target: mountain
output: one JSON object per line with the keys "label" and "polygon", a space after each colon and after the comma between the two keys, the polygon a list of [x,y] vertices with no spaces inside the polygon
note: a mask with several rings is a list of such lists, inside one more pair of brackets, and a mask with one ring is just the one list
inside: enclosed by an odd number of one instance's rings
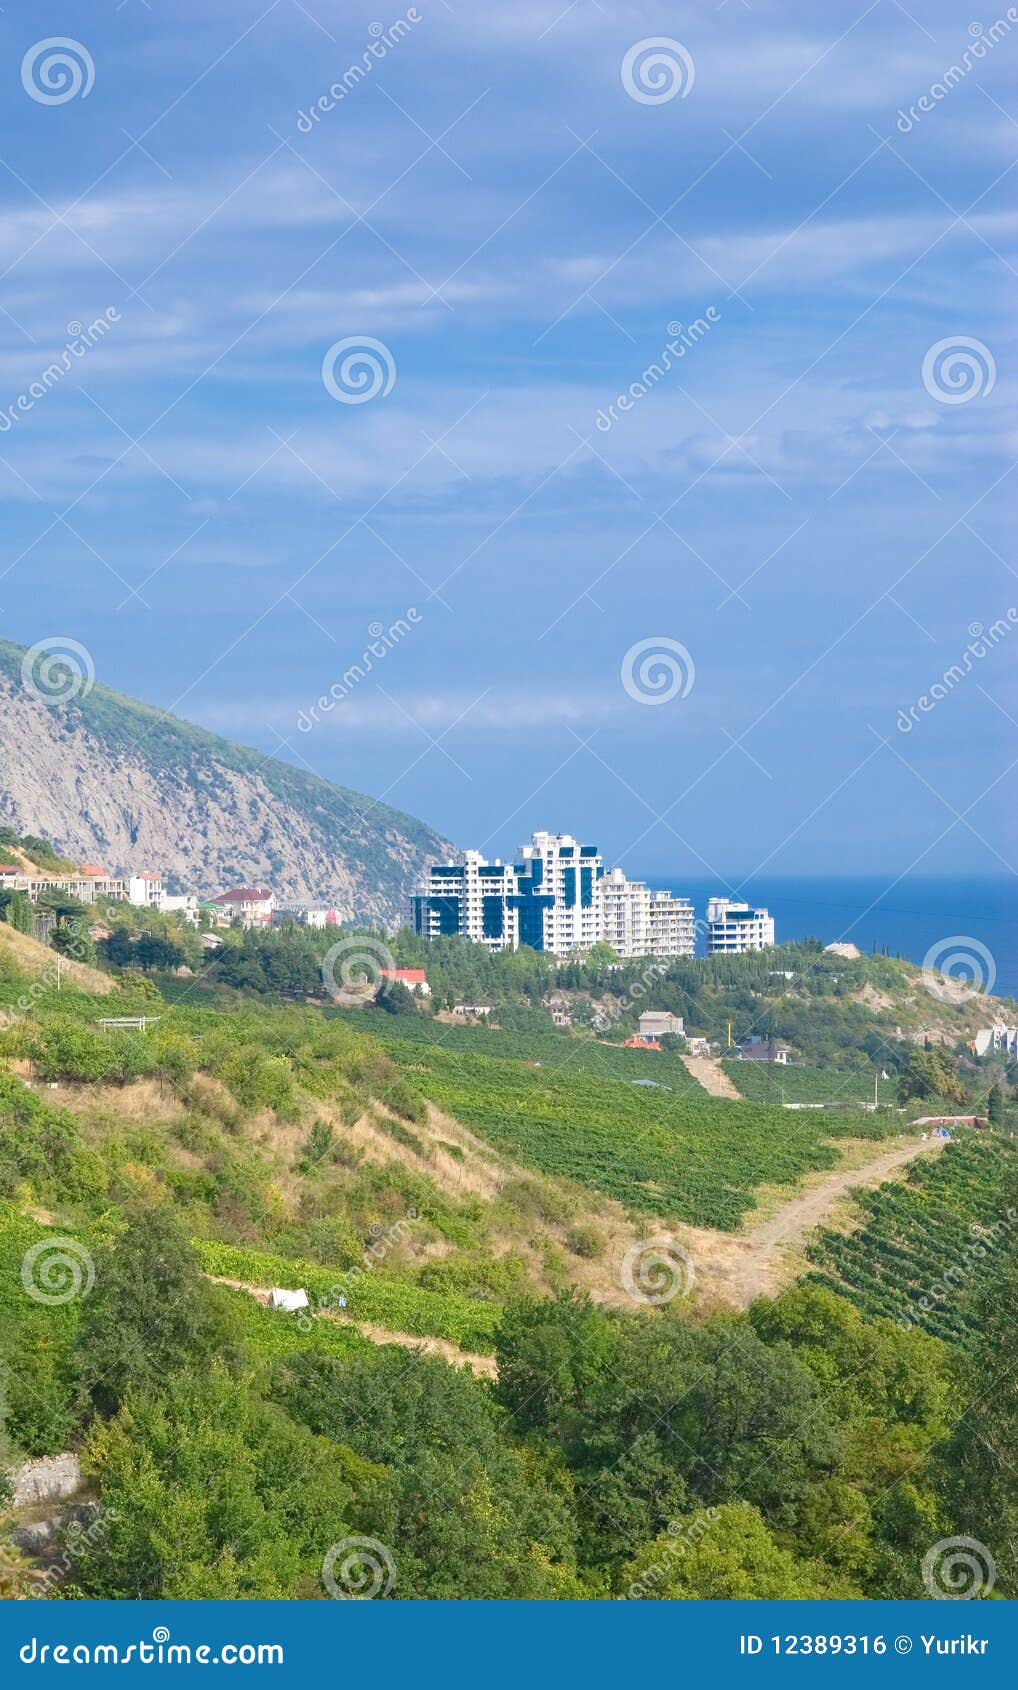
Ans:
{"label": "mountain", "polygon": [[161,870],[170,886],[208,896],[233,883],[269,883],[281,899],[329,903],[347,919],[391,923],[407,919],[407,899],[427,864],[456,850],[423,823],[397,810],[95,684],[70,644],[66,663],[0,639],[0,821],[21,833],[40,834],[77,861],[99,861],[111,872]]}

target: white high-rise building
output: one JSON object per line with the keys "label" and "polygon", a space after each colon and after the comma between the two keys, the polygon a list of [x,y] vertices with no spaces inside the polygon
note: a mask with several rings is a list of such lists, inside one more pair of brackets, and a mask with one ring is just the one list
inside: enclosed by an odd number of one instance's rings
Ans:
{"label": "white high-rise building", "polygon": [[623,958],[693,956],[695,923],[692,904],[667,892],[652,891],[642,882],[628,880],[620,868],[606,873],[598,847],[581,843],[571,835],[536,832],[513,864],[489,863],[478,851],[466,851],[463,862],[433,865],[423,891],[411,898],[414,931],[427,938],[458,936],[496,951],[524,946],[561,956],[587,951],[603,939]]}
{"label": "white high-rise building", "polygon": [[621,958],[645,954],[649,951],[650,917],[650,892],[644,883],[628,880],[622,869],[615,868],[604,875],[601,884],[602,938]]}
{"label": "white high-rise building", "polygon": [[580,844],[572,835],[535,832],[529,844],[522,846],[517,870],[522,900],[520,910],[520,942],[563,956],[574,950],[587,950],[602,938],[601,908],[597,885],[604,873],[603,860],[596,846]]}
{"label": "white high-rise building", "polygon": [[652,891],[649,912],[649,954],[656,957],[693,956],[695,952],[695,918],[693,906],[690,900],[677,898],[667,891]]}
{"label": "white high-rise building", "polygon": [[693,906],[688,900],[677,899],[668,891],[652,891],[642,882],[629,880],[621,869],[615,868],[605,874],[600,883],[600,895],[602,910],[602,938],[622,957],[652,956],[656,957],[693,956],[695,948],[695,924]]}
{"label": "white high-rise building", "polygon": [[519,943],[518,874],[515,866],[488,862],[480,852],[466,851],[463,863],[433,865],[429,871],[426,891],[411,898],[414,930],[425,937],[455,936],[485,945],[491,950],[515,949]]}
{"label": "white high-rise building", "polygon": [[707,902],[707,954],[737,954],[761,950],[775,944],[775,924],[767,909],[754,907],[748,903],[731,900],[725,897],[714,897]]}

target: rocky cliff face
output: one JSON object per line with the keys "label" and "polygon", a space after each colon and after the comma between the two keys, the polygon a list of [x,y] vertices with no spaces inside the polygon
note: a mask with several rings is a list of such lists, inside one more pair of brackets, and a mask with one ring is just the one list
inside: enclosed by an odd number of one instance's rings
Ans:
{"label": "rocky cliff face", "polygon": [[48,687],[24,682],[25,649],[0,640],[0,824],[45,837],[70,858],[100,862],[111,872],[161,871],[170,886],[208,896],[232,884],[269,884],[282,900],[330,903],[347,919],[394,924],[407,919],[407,898],[428,862],[455,852],[449,843],[407,815],[154,710],[97,684],[56,682]]}

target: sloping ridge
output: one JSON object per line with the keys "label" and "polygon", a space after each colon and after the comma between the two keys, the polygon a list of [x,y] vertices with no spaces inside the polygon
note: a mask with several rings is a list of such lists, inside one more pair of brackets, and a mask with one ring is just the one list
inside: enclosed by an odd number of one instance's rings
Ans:
{"label": "sloping ridge", "polygon": [[98,860],[112,871],[160,870],[173,885],[209,895],[237,882],[269,883],[283,898],[331,903],[347,919],[389,922],[405,918],[406,900],[429,862],[455,854],[455,848],[420,821],[362,795],[219,736],[96,683],[63,701],[47,702],[23,682],[25,648],[0,639],[0,820],[21,833],[40,834],[77,861]]}
{"label": "sloping ridge", "polygon": [[[8,959],[28,977],[26,981],[26,996],[31,1004],[31,985],[49,980],[55,985],[58,978],[71,982],[83,991],[99,995],[108,995],[114,988],[115,983],[110,975],[70,957],[61,956],[50,947],[17,930],[5,922],[0,922],[0,959]],[[0,1022],[5,1018],[0,1010]]]}

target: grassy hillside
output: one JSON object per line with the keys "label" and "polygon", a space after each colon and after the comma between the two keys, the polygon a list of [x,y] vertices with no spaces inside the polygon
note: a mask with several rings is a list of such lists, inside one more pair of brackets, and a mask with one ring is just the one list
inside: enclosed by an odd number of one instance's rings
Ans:
{"label": "grassy hillside", "polygon": [[678,1058],[664,1053],[637,1050],[587,1037],[575,1037],[549,1029],[545,1032],[510,1032],[480,1024],[459,1026],[418,1016],[390,1016],[383,1013],[345,1011],[340,1015],[348,1024],[377,1039],[398,1059],[402,1046],[423,1045],[461,1054],[528,1063],[569,1074],[600,1076],[634,1084],[648,1080],[676,1092],[699,1092],[698,1084]]}

